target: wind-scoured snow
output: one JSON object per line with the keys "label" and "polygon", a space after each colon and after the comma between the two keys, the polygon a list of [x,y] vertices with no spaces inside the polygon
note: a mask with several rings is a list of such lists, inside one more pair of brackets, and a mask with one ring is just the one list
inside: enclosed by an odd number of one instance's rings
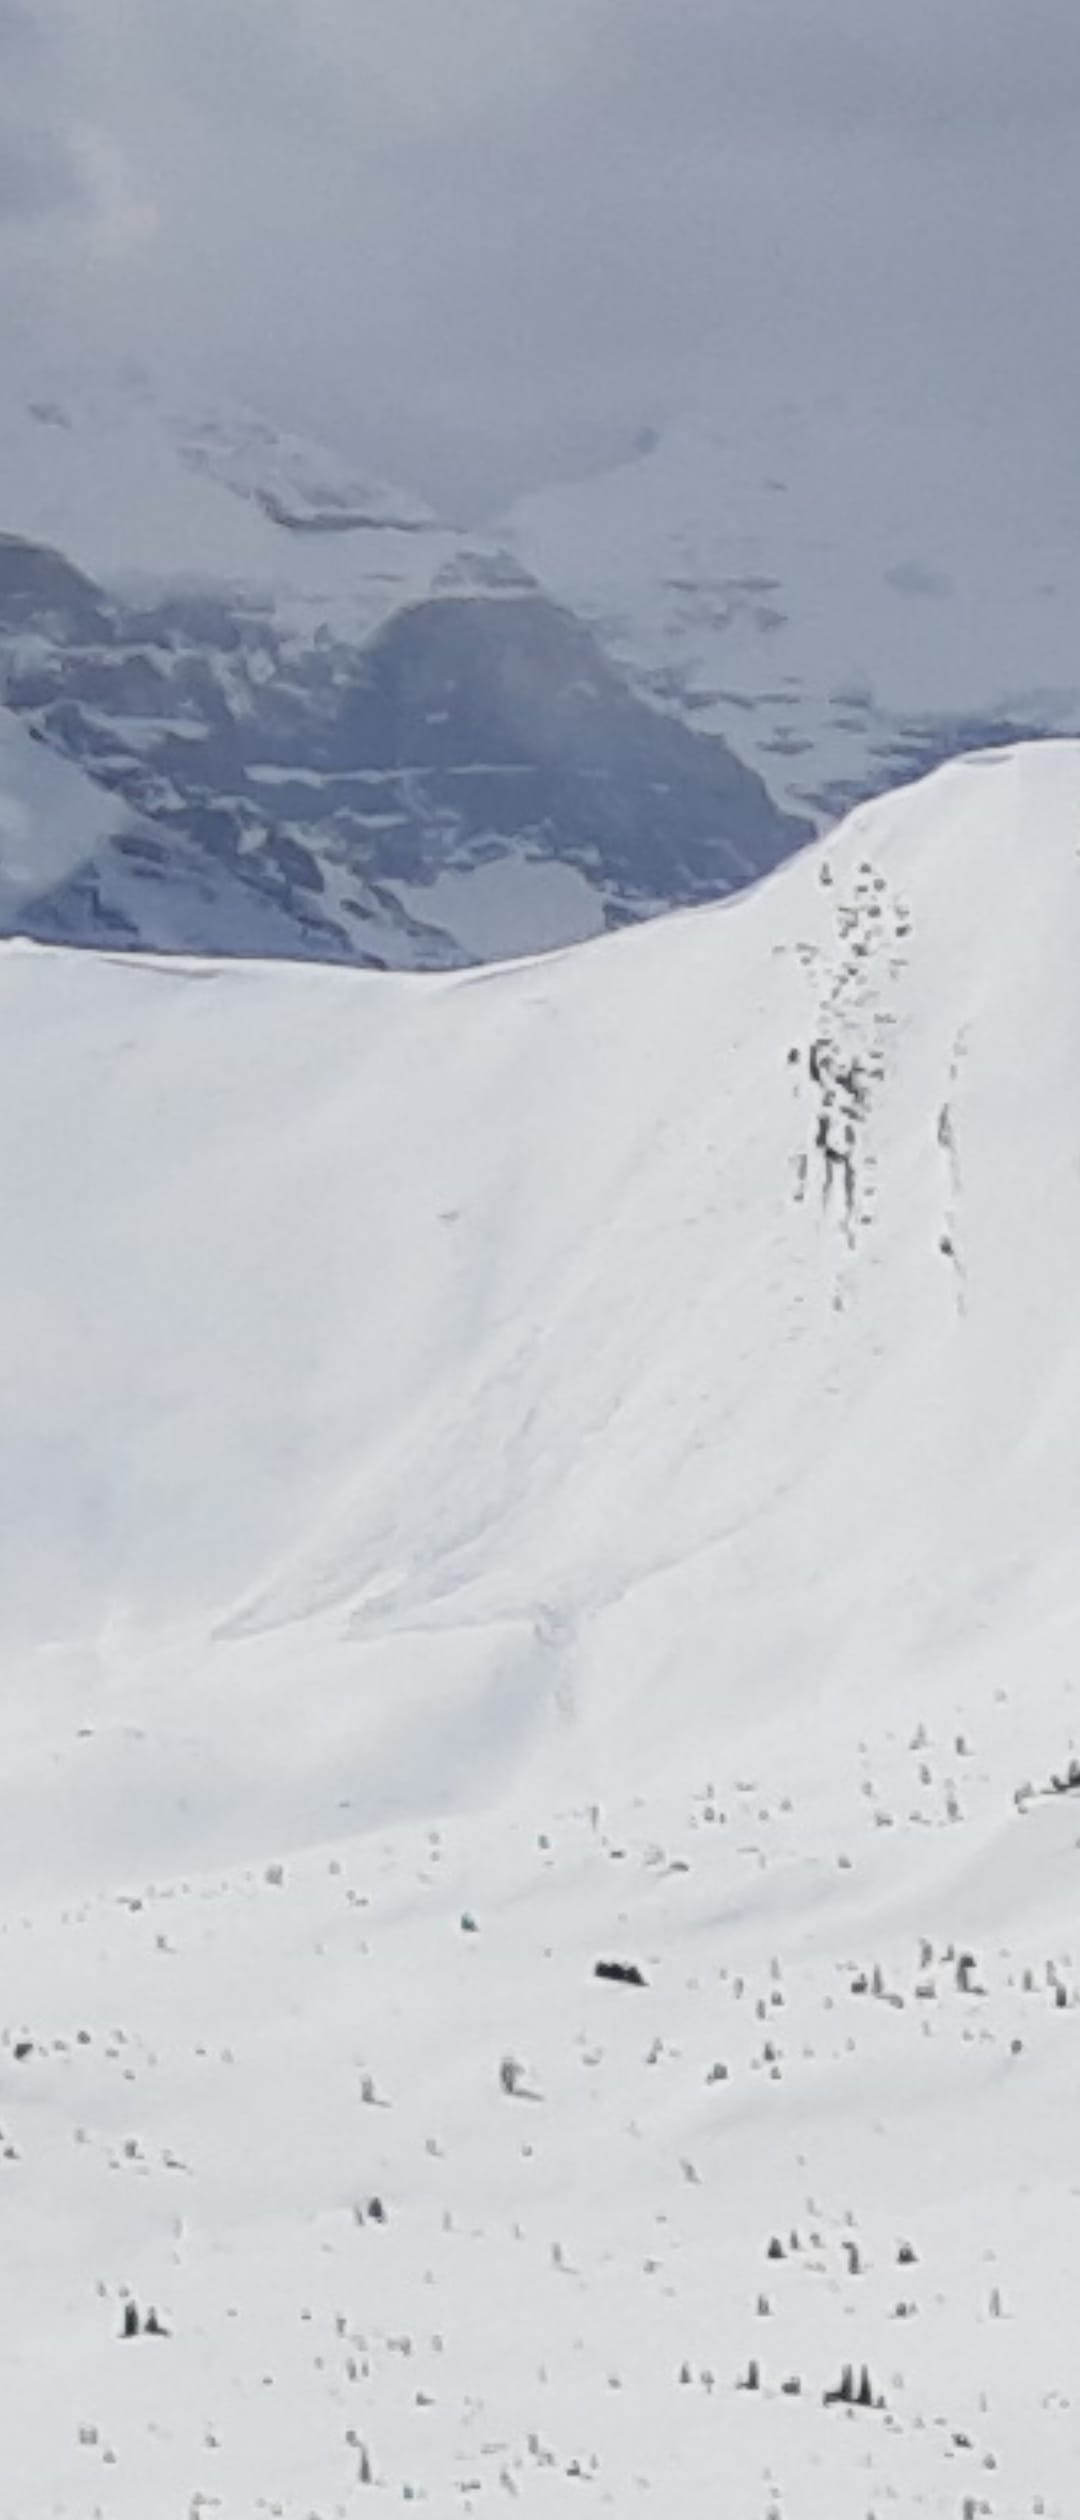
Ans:
{"label": "wind-scoured snow", "polygon": [[[2,1249],[0,1872],[3,1878],[4,2514],[22,2520],[214,2512],[325,2520],[413,2500],[437,2512],[612,2510],[777,2520],[1071,2516],[1077,2451],[1074,2108],[1080,1990],[1076,1903],[1080,1800],[1053,1790],[1077,1744],[1080,1165],[1077,1159],[1080,747],[1054,744],[969,760],[871,808],[744,898],[511,968],[436,978],[0,950]],[[847,2365],[874,2404],[826,2404]],[[122,2338],[129,2303],[169,2332]],[[596,1978],[597,1961],[637,1969],[644,1986]]]}

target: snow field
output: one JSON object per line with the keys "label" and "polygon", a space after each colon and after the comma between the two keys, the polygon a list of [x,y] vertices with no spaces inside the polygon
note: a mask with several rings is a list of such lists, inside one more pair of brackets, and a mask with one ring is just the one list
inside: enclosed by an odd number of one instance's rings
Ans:
{"label": "snow field", "polygon": [[[1078,1365],[1075,1314],[1079,751],[1050,745],[957,767],[875,809],[743,901],[520,967],[436,981],[5,949],[0,956],[4,1223],[0,1433],[3,2332],[5,2427],[0,2513],[144,2520],[148,2511],[328,2520],[414,2499],[440,2512],[595,2507],[782,2520],[1071,2513],[1076,2459],[1078,1800],[1042,1788],[1076,1748]],[[880,2406],[824,2405],[848,2364]],[[169,2333],[121,2337],[129,2301]],[[637,1964],[643,1988],[595,1978],[609,1959]]]}

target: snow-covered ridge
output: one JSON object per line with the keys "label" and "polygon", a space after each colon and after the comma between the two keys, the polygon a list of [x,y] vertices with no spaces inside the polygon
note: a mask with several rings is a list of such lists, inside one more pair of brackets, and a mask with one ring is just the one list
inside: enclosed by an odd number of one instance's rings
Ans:
{"label": "snow-covered ridge", "polygon": [[[178,1618],[272,1626],[330,1608],[347,1621],[378,1578],[363,1634],[429,1602],[432,1627],[535,1616],[534,1586],[559,1606],[588,1709],[594,1626],[667,1550],[656,1535],[668,1522],[682,1576],[725,1590],[734,1566],[712,1537],[746,1519],[803,1562],[802,1622],[819,1677],[854,1675],[889,1594],[884,1650],[900,1670],[929,1650],[932,1601],[952,1601],[964,1553],[1071,1550],[1074,1435],[1066,1409],[1072,1209],[1080,1195],[1064,1154],[1078,1019],[1070,979],[1080,920],[1080,748],[1050,745],[964,763],[856,815],[827,852],[813,851],[742,901],[472,985],[194,969],[19,954],[2,965],[13,1021],[26,1030],[55,1008],[99,1040],[95,1060],[43,1064],[36,1099],[13,1112],[7,1176],[79,1108],[81,1074],[106,1072],[117,1090],[95,1095],[99,1161],[79,1192],[86,1233],[98,1213],[114,1246],[133,1196],[147,1244],[140,1269],[117,1269],[95,1346],[71,1385],[52,1357],[68,1426],[70,1513],[50,1487],[46,1557],[10,1515],[0,1539],[0,1635],[82,1633],[119,1591],[151,1634]],[[139,1446],[168,1441],[168,1510],[154,1478],[110,1507],[113,1380],[146,1397]],[[824,1550],[849,1482],[842,1550],[861,1566],[862,1606],[821,1658],[822,1597],[803,1547],[808,1516]],[[691,1733],[697,1701],[691,1661],[664,1636],[643,1653],[638,1714],[684,1750],[673,1716],[684,1684]],[[794,1615],[791,1595],[758,1601],[740,1652],[743,1677],[775,1689],[774,1630]],[[29,1200],[26,1229],[43,1238],[28,1283],[62,1326],[66,1259]],[[1051,1481],[1044,1445],[1001,1462],[1043,1391],[1062,1454]],[[158,1416],[156,1357],[166,1350],[183,1417]],[[21,1411],[0,1431],[17,1500]],[[208,1462],[199,1393],[230,1437]],[[97,1498],[92,1546],[78,1540],[83,1475]],[[935,1443],[913,1480],[930,1404],[942,1376]],[[197,1268],[179,1257],[179,1206],[203,1248]],[[141,1054],[130,1076],[110,1046],[134,1028]],[[1023,1370],[1010,1321],[1026,1286]],[[26,1342],[27,1412],[43,1357]],[[734,1409],[740,1437],[729,1461],[718,1437]],[[1000,1425],[998,1443],[973,1440],[984,1410]],[[793,1501],[768,1501],[778,1458]],[[143,1320],[129,1310],[132,1276],[145,1288]],[[57,1213],[73,1193],[55,1165]],[[84,1419],[88,1367],[101,1386]]]}
{"label": "snow-covered ridge", "polygon": [[[861,2520],[871,2511],[1073,2514],[1077,2253],[1069,2205],[1078,1996],[1076,1800],[1053,1790],[1077,1743],[1080,1170],[1077,1165],[1080,746],[970,760],[872,809],[742,899],[518,967],[432,979],[1,948],[0,1249],[0,1873],[5,1979],[0,2114],[9,2245],[0,2258],[5,2516],[142,2520],[151,2509],[347,2514],[371,2494],[428,2508],[717,2512]],[[596,1978],[608,1961],[633,1965],[644,1985]]]}

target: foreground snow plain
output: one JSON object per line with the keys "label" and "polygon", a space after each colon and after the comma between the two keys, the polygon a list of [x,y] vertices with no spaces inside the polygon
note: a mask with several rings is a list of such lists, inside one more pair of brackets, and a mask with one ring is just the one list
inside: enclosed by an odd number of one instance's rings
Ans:
{"label": "foreground snow plain", "polygon": [[[510,969],[429,980],[2,948],[4,1224],[0,1506],[3,2316],[1,2511],[13,2520],[336,2519],[389,2506],[814,2520],[1075,2513],[1080,2295],[1080,1798],[1027,1798],[1077,1747],[1080,1158],[1080,747],[1061,743],[965,762],[873,807],[745,899]],[[880,2405],[824,2405],[848,2364]],[[596,1980],[598,1959],[636,1964],[644,1987]],[[127,2303],[169,2331],[122,2340]]]}

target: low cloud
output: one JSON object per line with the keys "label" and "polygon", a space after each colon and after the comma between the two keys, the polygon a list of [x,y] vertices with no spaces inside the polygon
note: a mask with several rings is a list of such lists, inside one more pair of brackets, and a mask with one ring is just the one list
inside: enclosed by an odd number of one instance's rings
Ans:
{"label": "low cloud", "polygon": [[59,214],[74,218],[90,207],[90,196],[78,152],[69,136],[0,118],[0,223],[35,223]]}
{"label": "low cloud", "polygon": [[547,0],[117,0],[0,0],[5,105],[0,137],[1,290],[27,297],[18,240],[51,233],[53,281],[40,320],[44,355],[62,358],[85,337],[246,394],[301,424],[349,441],[454,505],[495,503],[522,482],[626,442],[635,429],[691,404],[717,411],[759,393],[801,397],[835,389],[927,409],[979,404],[1003,432],[1013,410],[1080,401],[1080,356],[1069,327],[1080,219],[1080,17],[1070,1],[974,0],[816,0]]}

